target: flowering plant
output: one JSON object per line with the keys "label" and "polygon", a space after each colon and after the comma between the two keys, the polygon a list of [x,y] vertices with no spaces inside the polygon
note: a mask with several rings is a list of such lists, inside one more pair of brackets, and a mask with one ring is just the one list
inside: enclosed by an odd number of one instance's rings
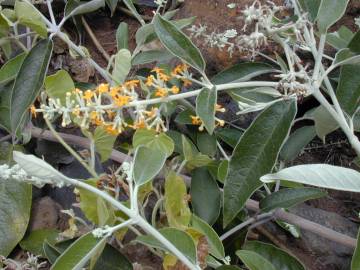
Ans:
{"label": "flowering plant", "polygon": [[[344,14],[348,0],[291,0],[282,6],[256,0],[242,11],[243,32],[233,29],[210,33],[205,25],[190,25],[189,20],[171,20],[175,12],[167,11],[168,1],[154,1],[157,7],[148,24],[139,13],[131,0],[123,0],[124,4],[141,25],[136,34],[136,49],[128,50],[128,25],[121,23],[117,31],[117,52],[111,57],[105,54],[109,66],[105,69],[94,61],[85,47],[75,44],[63,28],[69,20],[86,25],[84,14],[98,10],[106,4],[103,0],[83,2],[68,0],[62,17],[54,14],[51,0],[38,3],[26,0],[17,0],[12,8],[2,8],[0,16],[2,51],[8,60],[0,70],[1,113],[0,124],[10,135],[13,145],[6,144],[7,158],[0,167],[0,179],[6,188],[3,199],[11,199],[14,209],[0,209],[12,217],[19,210],[22,214],[22,227],[15,234],[8,223],[0,221],[1,231],[9,232],[9,237],[0,238],[0,253],[7,257],[24,235],[29,218],[31,199],[30,183],[40,188],[45,185],[73,187],[85,219],[78,217],[72,209],[63,211],[69,216],[68,227],[52,241],[46,237],[40,241],[40,254],[29,255],[27,266],[38,270],[38,255],[52,263],[51,269],[69,269],[96,268],[109,255],[112,263],[133,267],[119,251],[129,230],[137,234],[130,241],[146,245],[152,253],[161,258],[164,269],[236,268],[235,254],[248,269],[276,269],[280,263],[287,269],[305,269],[304,265],[292,255],[269,244],[247,240],[233,252],[225,244],[229,237],[274,220],[288,223],[283,228],[294,234],[298,227],[316,232],[326,238],[351,247],[357,246],[355,239],[288,213],[284,210],[304,201],[325,196],[321,188],[360,192],[360,173],[352,169],[324,164],[287,166],[316,135],[322,139],[331,132],[339,128],[343,131],[356,154],[360,155],[360,143],[356,135],[360,92],[360,80],[354,76],[360,60],[359,32],[353,34],[349,29],[336,32],[328,31]],[[22,153],[15,145],[26,142],[30,130],[31,136],[59,141],[89,173],[89,179],[75,179],[64,175],[40,158]],[[61,70],[48,74],[54,38],[62,39],[73,58],[86,60],[103,79],[99,85],[83,85],[75,83],[67,71]],[[203,56],[191,39],[230,53],[228,57],[235,57],[237,50],[246,54],[251,61],[238,64],[209,78]],[[226,105],[221,105],[218,97],[223,94],[231,97],[239,107],[238,114],[259,112],[246,131],[225,119]],[[117,138],[127,132],[133,132],[132,143],[126,154],[113,149]],[[315,98],[320,105],[298,118],[298,103],[309,97]],[[121,164],[114,170],[101,173],[96,168],[99,159],[103,162],[111,158]],[[57,132],[56,125],[59,121],[62,128],[77,126],[87,139]],[[161,50],[147,51],[146,46],[156,38],[161,42]],[[147,72],[131,73],[137,66],[151,63],[152,67]],[[294,124],[309,119],[315,124],[294,130]],[[351,269],[359,269],[360,255],[356,248]],[[11,41],[24,52],[11,58]],[[74,143],[88,149],[82,156],[71,147]],[[266,46],[275,45],[281,49],[275,54],[266,53]],[[309,185],[317,187],[284,188],[290,183]],[[32,123],[45,124],[50,131],[38,130]],[[35,4],[46,5],[47,14],[41,13]],[[325,50],[326,43],[335,49],[330,56]],[[178,63],[174,65],[154,62],[168,62],[175,57]],[[116,8],[111,1],[105,1],[113,13]],[[26,32],[19,35],[18,26],[26,26]],[[72,242],[63,251],[58,248],[68,241]],[[185,26],[190,34],[190,38],[181,30]],[[4,258],[4,264],[12,264],[13,260]],[[313,56],[304,59],[306,53]]]}

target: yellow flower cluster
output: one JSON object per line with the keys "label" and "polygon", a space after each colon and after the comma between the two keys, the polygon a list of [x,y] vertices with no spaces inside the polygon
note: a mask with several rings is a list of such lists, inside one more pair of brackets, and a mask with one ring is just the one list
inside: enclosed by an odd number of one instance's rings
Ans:
{"label": "yellow flower cluster", "polygon": [[190,80],[186,78],[192,77],[188,70],[189,67],[185,64],[182,64],[175,67],[171,73],[171,75],[166,74],[164,70],[156,67],[152,71],[155,75],[149,75],[146,80],[145,85],[149,87],[153,87],[156,91],[154,93],[155,97],[167,97],[170,93],[174,94],[178,94],[180,92],[180,88],[175,85],[170,86],[168,85],[171,79],[175,78],[182,79],[184,86],[188,86],[192,84]]}
{"label": "yellow flower cluster", "polygon": [[66,126],[74,122],[84,128],[89,128],[91,125],[104,127],[107,132],[114,135],[118,135],[126,128],[131,128],[136,129],[143,128],[154,129],[159,132],[167,130],[161,115],[161,108],[164,106],[147,108],[146,101],[140,99],[140,86],[145,90],[152,93],[149,97],[155,97],[163,98],[173,94],[178,94],[181,90],[174,79],[181,80],[184,86],[191,85],[191,75],[188,70],[189,67],[185,64],[177,65],[168,75],[163,68],[154,68],[145,81],[135,80],[126,81],[122,85],[112,86],[108,84],[100,84],[94,89],[90,89],[83,91],[77,88],[70,92],[66,93],[65,100],[60,100],[59,98],[49,97],[42,95],[42,100],[40,108],[36,108],[33,104],[30,109],[31,113],[35,118],[38,112],[43,113],[44,117],[48,119],[54,119],[56,115],[62,115],[62,126]]}

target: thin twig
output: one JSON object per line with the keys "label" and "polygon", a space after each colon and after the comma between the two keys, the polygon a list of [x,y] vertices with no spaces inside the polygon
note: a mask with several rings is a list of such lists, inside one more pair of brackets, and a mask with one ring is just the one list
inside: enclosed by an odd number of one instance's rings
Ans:
{"label": "thin twig", "polygon": [[110,56],[103,47],[100,43],[95,34],[92,30],[91,28],[87,22],[84,16],[81,17],[82,21],[82,22],[86,31],[90,37],[92,41],[97,49],[101,54],[105,60],[109,61],[110,60]]}

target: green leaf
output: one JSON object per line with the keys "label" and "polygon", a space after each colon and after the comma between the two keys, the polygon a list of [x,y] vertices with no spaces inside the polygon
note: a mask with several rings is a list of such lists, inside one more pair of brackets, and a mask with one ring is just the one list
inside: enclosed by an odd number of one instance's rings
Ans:
{"label": "green leaf", "polygon": [[354,34],[350,29],[345,26],[341,26],[339,30],[335,32],[331,33],[328,33],[326,39],[328,44],[329,44],[333,47],[339,50],[347,48],[354,35]]}
{"label": "green leaf", "polygon": [[121,49],[115,56],[115,60],[114,69],[112,74],[115,80],[120,83],[123,83],[131,69],[131,54],[129,50],[125,49]]}
{"label": "green leaf", "polygon": [[237,129],[227,128],[223,128],[216,131],[215,130],[215,135],[219,138],[224,142],[230,146],[234,148],[238,142],[243,133],[243,132]]}
{"label": "green leaf", "polygon": [[117,6],[118,2],[118,0],[105,0],[106,4],[109,8],[111,12],[111,16],[110,14],[111,18],[113,16]]}
{"label": "green leaf", "polygon": [[117,48],[119,50],[124,49],[128,49],[129,43],[129,35],[128,24],[124,22],[121,22],[118,27],[116,32],[116,36]]}
{"label": "green leaf", "polygon": [[[35,155],[28,155],[24,154],[21,152],[17,151],[13,151],[13,158],[16,163],[20,165],[20,166],[28,175],[36,177],[43,179],[51,180],[55,183],[58,181],[63,182],[61,181],[66,181],[69,179],[68,178],[55,169],[53,167],[43,160],[34,156]],[[60,183],[59,186],[61,186]]]}
{"label": "green leaf", "polygon": [[134,268],[133,267],[130,261],[122,254],[119,251],[108,244],[107,243],[101,255],[98,259],[93,269],[94,270],[131,270]]}
{"label": "green leaf", "polygon": [[227,175],[228,170],[229,162],[228,160],[224,160],[219,164],[218,169],[217,176],[218,180],[222,183],[224,183]]}
{"label": "green leaf", "polygon": [[282,189],[269,195],[260,201],[260,209],[264,212],[268,212],[277,208],[289,208],[308,200],[320,198],[326,196],[327,194],[326,192],[315,188],[295,188],[293,189]]}
{"label": "green leaf", "polygon": [[26,56],[26,53],[21,53],[8,61],[1,67],[0,72],[0,84],[4,84],[7,83],[15,78]]}
{"label": "green leaf", "polygon": [[353,116],[360,103],[360,80],[359,76],[353,76],[359,71],[360,65],[345,65],[341,67],[340,79],[336,93],[337,98],[342,108],[349,116]]}
{"label": "green leaf", "polygon": [[11,82],[4,85],[0,85],[0,126],[6,130],[10,133],[11,131],[10,107],[11,99],[11,94],[13,86],[13,82],[12,84]]}
{"label": "green leaf", "polygon": [[11,96],[11,104],[10,108],[11,114],[11,128],[14,133],[17,130],[28,109],[36,98],[43,84],[48,67],[52,51],[53,45],[52,40],[46,39],[48,40],[43,40],[34,46],[25,58],[15,80]]}
{"label": "green leaf", "polygon": [[195,114],[196,113],[190,110],[185,110],[181,112],[176,116],[175,121],[180,124],[188,125],[192,125],[192,121],[191,116],[194,116]]}
{"label": "green leaf", "polygon": [[321,34],[326,34],[327,31],[329,27],[330,27],[338,21],[344,14],[346,10],[349,0],[322,0],[319,9],[317,19],[317,23],[319,30]]}
{"label": "green leaf", "polygon": [[134,5],[132,0],[122,0],[123,2],[131,12],[136,18],[139,22],[144,22],[144,21],[141,16],[137,11]]}
{"label": "green leaf", "polygon": [[246,266],[247,267],[251,270],[265,270],[263,269],[270,270],[277,270],[270,262],[262,256],[255,252],[247,250],[240,250],[236,251],[236,254]]}
{"label": "green leaf", "polygon": [[[191,236],[187,233],[181,230],[174,228],[164,228],[159,230],[159,232],[184,254],[191,262],[196,263],[196,249],[195,244]],[[145,235],[141,236],[138,236],[135,241],[146,245],[151,247],[158,248],[165,251],[169,251],[156,239],[150,235]]]}
{"label": "green leaf", "polygon": [[150,51],[146,51],[138,53],[133,59],[132,62],[133,65],[141,65],[150,63],[155,62],[166,62],[172,59],[174,56],[166,50],[148,50]]}
{"label": "green leaf", "polygon": [[197,154],[190,159],[188,161],[187,159],[186,168],[191,171],[192,169],[206,166],[210,164],[213,160],[207,156],[200,153]]}
{"label": "green leaf", "polygon": [[89,13],[94,11],[100,8],[105,6],[105,0],[93,0],[85,2],[81,2],[76,0],[74,1],[69,1],[66,6],[65,9],[65,16],[68,17]]}
{"label": "green leaf", "polygon": [[174,172],[170,172],[166,178],[165,183],[165,209],[168,222],[170,226],[180,229],[185,229],[189,224],[191,217],[191,213],[188,205],[187,196],[187,191],[185,183],[182,177],[181,177]]}
{"label": "green leaf", "polygon": [[51,98],[55,99],[59,98],[63,106],[64,104],[65,106],[66,94],[68,92],[70,92],[75,89],[75,86],[73,81],[71,77],[66,70],[60,70],[59,71],[52,75],[46,77],[45,80],[45,88],[47,93]]}
{"label": "green leaf", "polygon": [[99,247],[103,245],[107,238],[95,238],[91,231],[90,233],[85,234],[78,239],[66,249],[64,253],[58,258],[52,266],[50,270],[82,269],[90,259],[97,251]]}
{"label": "green leaf", "polygon": [[[26,231],[29,220],[32,200],[32,189],[31,185],[17,181],[13,179],[4,180],[1,176],[0,178],[0,254],[7,257],[14,248],[23,237]],[[8,164],[12,163],[12,157],[13,145],[6,143],[2,143],[0,146],[0,164],[6,163]]]}
{"label": "green leaf", "polygon": [[209,134],[212,134],[215,128],[215,108],[217,100],[217,93],[215,89],[213,89],[203,88],[197,97],[196,102],[196,112],[197,116],[199,116],[203,123]]}
{"label": "green leaf", "polygon": [[270,65],[264,63],[250,62],[243,63],[237,64],[219,73],[210,80],[214,84],[223,84],[227,83],[236,82],[248,81],[258,76],[276,71],[276,69]]}
{"label": "green leaf", "polygon": [[184,157],[184,159],[188,161],[194,158],[194,156],[198,154],[198,151],[191,141],[187,138],[186,137],[185,135],[181,135],[182,139],[182,149]]}
{"label": "green leaf", "polygon": [[360,231],[359,231],[357,239],[357,245],[352,258],[351,266],[351,270],[359,270],[360,268],[360,243],[359,238],[360,240]]}
{"label": "green leaf", "polygon": [[61,254],[53,245],[49,244],[47,240],[44,240],[43,245],[43,247],[42,252],[52,265],[53,264],[54,264],[56,260]]}
{"label": "green leaf", "polygon": [[15,3],[14,9],[18,20],[20,24],[22,24],[28,27],[44,38],[47,36],[47,30],[46,25],[39,11],[31,4],[25,1],[21,1],[17,0]]}
{"label": "green leaf", "polygon": [[260,180],[265,183],[273,182],[277,180],[282,180],[309,185],[331,189],[347,191],[354,192],[360,192],[360,173],[354,170],[342,167],[334,166],[326,164],[310,164],[308,165],[300,165],[287,168],[273,174],[268,174],[261,177]]}
{"label": "green leaf", "polygon": [[293,120],[296,114],[296,102],[293,100],[280,101],[273,104],[260,114],[246,131],[235,148],[232,156],[230,160],[228,172],[224,187],[224,228],[231,222],[244,206],[246,201],[262,184],[258,179],[263,175],[271,171],[277,159],[280,150],[289,132]]}
{"label": "green leaf", "polygon": [[219,216],[221,207],[221,192],[218,186],[216,181],[210,174],[206,168],[197,168],[192,173],[192,178],[190,191],[191,197],[191,202],[194,213],[203,220],[212,225],[214,224]]}
{"label": "green leaf", "polygon": [[99,126],[95,130],[93,138],[94,139],[95,147],[96,152],[100,154],[101,160],[101,162],[104,162],[109,159],[110,156],[112,151],[113,151],[113,147],[117,137],[108,133],[104,128]]}
{"label": "green leaf", "polygon": [[19,243],[22,249],[23,249],[30,252],[35,255],[42,255],[44,258],[46,255],[43,249],[43,244],[45,240],[50,244],[54,244],[59,233],[59,231],[54,229],[39,229],[41,230],[37,230],[33,231],[27,236]]}
{"label": "green leaf", "polygon": [[133,147],[136,148],[141,145],[146,146],[151,149],[161,151],[166,154],[167,157],[171,155],[173,153],[174,149],[174,143],[172,139],[164,133],[156,134],[158,133],[154,130],[142,129],[137,129],[133,137]]}
{"label": "green leaf", "polygon": [[197,133],[197,145],[201,153],[210,156],[214,157],[217,151],[217,143],[216,138],[214,135],[210,135],[206,132],[201,132]]}
{"label": "green leaf", "polygon": [[198,217],[194,215],[192,215],[191,223],[192,227],[206,236],[208,244],[209,244],[209,253],[215,257],[220,260],[224,258],[225,257],[225,253],[223,244],[218,235],[212,227],[207,223]]}
{"label": "green leaf", "polygon": [[324,106],[320,106],[313,112],[313,116],[315,123],[315,128],[317,136],[325,142],[325,136],[338,129],[339,127],[338,123],[335,120],[330,114]]}
{"label": "green leaf", "polygon": [[[274,269],[279,270],[305,270],[305,268],[299,260],[286,252],[270,244],[263,243],[258,241],[247,241],[244,246],[243,249],[254,252],[261,256],[273,265]],[[264,270],[269,268],[263,268]]]}
{"label": "green leaf", "polygon": [[309,14],[309,18],[313,23],[317,17],[321,1],[322,0],[298,0],[299,3],[305,14],[306,12]]}
{"label": "green leaf", "polygon": [[348,46],[348,47],[351,51],[355,53],[360,54],[360,31],[358,31],[353,37]]}
{"label": "green leaf", "polygon": [[221,266],[216,268],[216,270],[241,270],[238,266],[228,265],[223,265]]}
{"label": "green leaf", "polygon": [[134,180],[137,185],[141,185],[147,182],[152,180],[160,171],[164,165],[167,157],[166,153],[143,146],[137,148],[134,159],[134,168],[133,174]]}
{"label": "green leaf", "polygon": [[314,139],[316,135],[316,131],[314,126],[305,126],[298,129],[290,135],[286,142],[282,148],[280,154],[280,158],[285,161],[288,162],[293,161],[299,155],[306,145],[307,145]]}
{"label": "green leaf", "polygon": [[154,25],[155,31],[158,37],[164,46],[173,54],[178,57],[191,66],[197,69],[201,72],[205,72],[205,62],[199,50],[195,46],[189,38],[184,34],[172,23],[157,14],[155,17]]}

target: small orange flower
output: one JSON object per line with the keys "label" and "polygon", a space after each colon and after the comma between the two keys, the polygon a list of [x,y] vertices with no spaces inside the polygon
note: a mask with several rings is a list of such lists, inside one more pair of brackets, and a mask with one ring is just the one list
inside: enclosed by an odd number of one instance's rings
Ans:
{"label": "small orange flower", "polygon": [[103,83],[99,85],[97,89],[98,92],[101,93],[105,93],[109,91],[109,84],[105,84]]}
{"label": "small orange flower", "polygon": [[115,112],[111,111],[112,110],[107,110],[106,112],[109,119],[112,120],[115,116]]}
{"label": "small orange flower", "polygon": [[118,96],[114,97],[115,104],[120,107],[121,107],[125,105],[129,104],[130,100],[131,102],[131,97],[129,96],[116,95]]}
{"label": "small orange flower", "polygon": [[182,78],[184,79],[182,79],[184,87],[187,87],[192,85],[192,82],[190,80]]}
{"label": "small orange flower", "polygon": [[155,117],[158,110],[158,108],[154,107],[150,110],[152,111],[144,111],[144,114],[150,118],[151,118]]}
{"label": "small orange flower", "polygon": [[188,69],[188,65],[184,64],[179,64],[181,65],[178,65],[173,69],[172,74],[174,76],[181,74]]}
{"label": "small orange flower", "polygon": [[105,129],[108,134],[116,136],[120,134],[120,132],[119,132],[115,129],[114,129],[112,125],[108,125],[104,127],[106,128]]}
{"label": "small orange flower", "polygon": [[160,68],[156,67],[151,70],[151,71],[156,73],[159,74],[164,72],[164,70]]}
{"label": "small orange flower", "polygon": [[131,80],[124,83],[125,88],[126,87],[134,87],[138,86],[138,85],[140,81],[138,80]]}
{"label": "small orange flower", "polygon": [[146,125],[144,119],[142,119],[138,120],[138,121],[133,124],[135,125],[128,125],[132,128],[135,129],[141,129],[146,127]]}
{"label": "small orange flower", "polygon": [[33,117],[34,118],[38,117],[37,116],[36,107],[33,105],[31,105],[30,110],[31,114]]}
{"label": "small orange flower", "polygon": [[160,87],[156,90],[155,95],[157,97],[166,97],[168,94],[167,90],[164,88],[160,88]]}
{"label": "small orange flower", "polygon": [[153,75],[149,75],[151,76],[148,76],[146,81],[145,84],[147,86],[152,86],[154,82],[155,77]]}
{"label": "small orange flower", "polygon": [[169,81],[170,79],[171,78],[167,75],[163,73],[158,73],[158,75],[159,79],[165,82]]}
{"label": "small orange flower", "polygon": [[94,95],[94,93],[90,90],[86,90],[83,97],[84,97],[84,99],[88,100],[86,101],[91,101],[91,100]]}
{"label": "small orange flower", "polygon": [[110,96],[114,98],[117,94],[118,95],[121,89],[120,87],[111,87],[110,90]]}
{"label": "small orange flower", "polygon": [[190,118],[191,116],[192,124],[195,125],[201,125],[202,123],[202,122],[199,116],[192,116],[191,114]]}
{"label": "small orange flower", "polygon": [[177,94],[181,91],[180,90],[177,86],[173,86],[171,89],[171,90],[173,94]]}

